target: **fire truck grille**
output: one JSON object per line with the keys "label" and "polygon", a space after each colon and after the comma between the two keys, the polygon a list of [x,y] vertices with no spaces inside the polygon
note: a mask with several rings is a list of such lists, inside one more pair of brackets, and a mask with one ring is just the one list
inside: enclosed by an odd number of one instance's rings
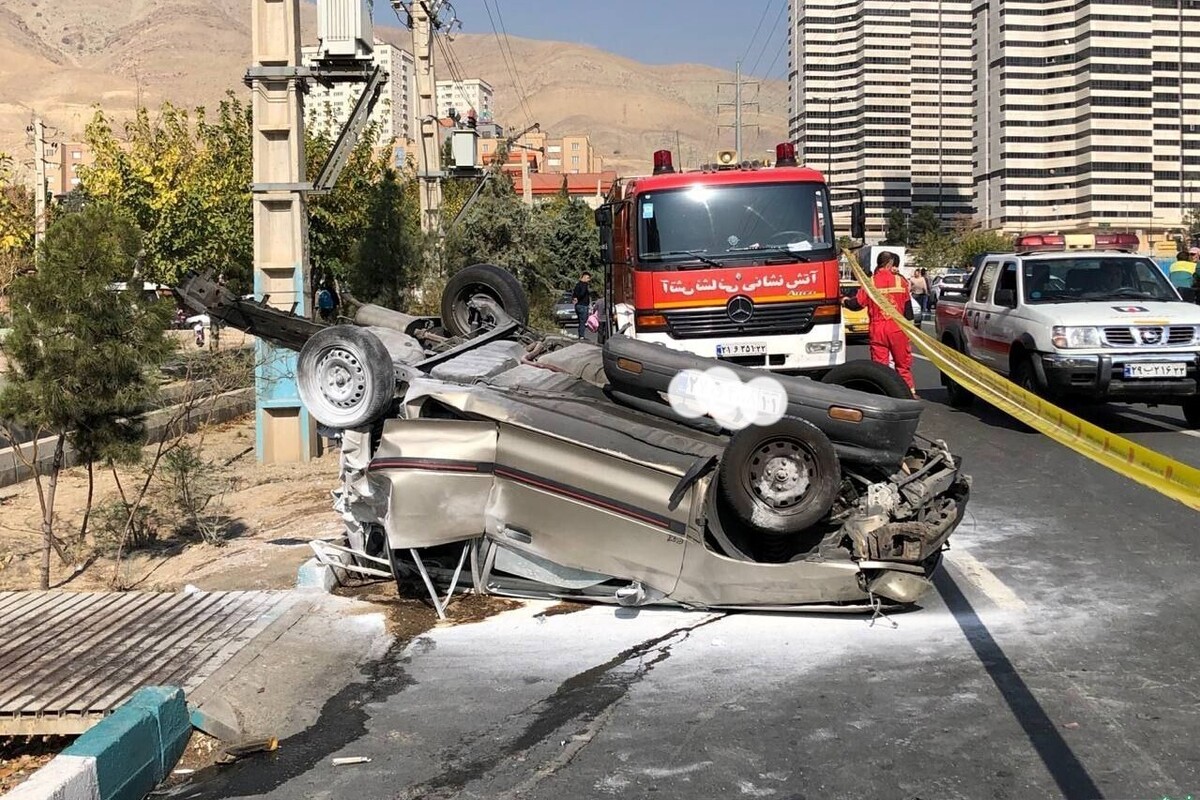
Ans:
{"label": "fire truck grille", "polygon": [[669,336],[676,339],[685,339],[727,336],[798,334],[806,333],[812,329],[815,306],[810,303],[787,303],[754,304],[752,318],[739,324],[731,320],[724,306],[710,308],[677,310],[664,312],[666,318]]}

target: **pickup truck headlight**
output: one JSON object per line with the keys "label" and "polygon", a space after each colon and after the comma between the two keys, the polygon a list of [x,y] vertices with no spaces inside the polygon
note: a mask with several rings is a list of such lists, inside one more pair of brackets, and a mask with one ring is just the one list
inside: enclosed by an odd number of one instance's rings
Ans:
{"label": "pickup truck headlight", "polygon": [[1101,346],[1100,330],[1096,327],[1081,327],[1053,326],[1052,331],[1052,342],[1055,347],[1061,349],[1084,348],[1097,348]]}

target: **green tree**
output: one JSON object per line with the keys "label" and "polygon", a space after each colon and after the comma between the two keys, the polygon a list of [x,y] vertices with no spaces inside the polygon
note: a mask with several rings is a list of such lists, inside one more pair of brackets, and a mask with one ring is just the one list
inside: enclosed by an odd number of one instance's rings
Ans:
{"label": "green tree", "polygon": [[908,219],[903,209],[899,208],[893,208],[888,212],[886,223],[885,237],[883,243],[889,245],[903,245],[909,242],[909,230]]}
{"label": "green tree", "polygon": [[0,296],[4,296],[16,275],[32,266],[34,234],[34,195],[23,185],[12,181],[11,158],[0,152]]}
{"label": "green tree", "polygon": [[368,212],[368,221],[361,240],[355,250],[354,262],[347,275],[347,285],[357,299],[396,308],[406,307],[419,274],[420,232],[413,216],[406,209],[412,204],[416,189],[412,182],[402,182],[401,176],[393,169],[385,168],[377,185]]}
{"label": "green tree", "polygon": [[174,285],[185,271],[214,269],[225,274],[235,291],[248,290],[252,272],[253,239],[250,191],[252,148],[250,107],[230,94],[211,120],[203,108],[195,110],[195,123],[190,113],[165,102],[154,119],[144,107],[123,126],[121,138],[100,110],[86,128],[86,139],[96,157],[94,164],[79,171],[88,197],[113,204],[130,215],[145,235],[141,274],[144,278]]}
{"label": "green tree", "polygon": [[467,211],[456,227],[448,232],[445,243],[445,260],[448,273],[452,274],[466,266],[477,263],[492,263],[509,269],[517,275],[528,291],[547,290],[541,279],[542,243],[533,227],[531,210],[516,195],[511,177],[497,169],[486,182],[474,204]]}
{"label": "green tree", "polygon": [[916,210],[909,221],[909,245],[914,246],[920,246],[927,238],[943,233],[943,227],[940,219],[931,207],[925,206]]}
{"label": "green tree", "polygon": [[534,229],[541,231],[542,239],[538,246],[543,281],[549,288],[563,291],[572,286],[582,272],[587,271],[597,276],[600,270],[599,237],[591,208],[581,200],[571,198],[561,193],[554,200],[535,207],[533,211]]}
{"label": "green tree", "polygon": [[958,234],[956,238],[955,247],[956,266],[971,267],[978,256],[987,253],[999,253],[1012,252],[1014,248],[1013,238],[995,231],[975,230],[969,230]]}
{"label": "green tree", "polygon": [[[347,285],[356,262],[356,250],[365,235],[383,171],[387,167],[386,158],[377,158],[373,152],[374,128],[369,128],[356,145],[332,190],[327,194],[312,196],[308,201],[309,224],[309,252],[314,284],[313,289],[331,275],[340,285]],[[306,144],[307,174],[317,176],[334,143],[327,135],[310,136]]]}
{"label": "green tree", "polygon": [[9,364],[7,382],[0,391],[0,418],[35,431],[35,438],[53,437],[55,450],[45,474],[34,453],[35,483],[42,513],[43,556],[41,567],[41,588],[49,588],[51,550],[59,547],[54,518],[55,494],[68,440],[84,460],[103,459],[117,461],[136,459],[144,437],[138,419],[157,389],[156,371],[172,348],[164,332],[170,312],[168,304],[146,301],[131,281],[129,291],[116,291],[113,284],[133,279],[143,239],[135,223],[111,207],[93,204],[78,214],[65,215],[49,227],[37,271],[18,277],[12,286],[12,330],[2,345]]}
{"label": "green tree", "polygon": [[956,242],[952,236],[939,230],[924,235],[918,244],[911,250],[912,260],[916,266],[930,270],[938,270],[956,266],[960,263]]}

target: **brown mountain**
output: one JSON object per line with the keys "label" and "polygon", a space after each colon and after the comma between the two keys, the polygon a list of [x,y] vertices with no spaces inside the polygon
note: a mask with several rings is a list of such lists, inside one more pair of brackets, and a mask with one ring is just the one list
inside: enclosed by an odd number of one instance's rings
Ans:
{"label": "brown mountain", "polygon": [[[246,91],[241,80],[250,58],[250,3],[246,0],[94,0],[66,3],[55,0],[0,0],[0,149],[23,161],[32,157],[24,130],[35,110],[65,137],[80,136],[97,103],[114,118],[125,117],[139,101],[152,107],[167,99],[184,106],[214,105],[227,90]],[[692,165],[711,158],[720,146],[731,146],[732,131],[717,131],[718,82],[733,80],[731,73],[703,65],[647,65],[583,45],[510,37],[511,60],[516,66],[515,81],[495,37],[463,34],[435,52],[439,77],[482,77],[495,87],[497,119],[512,131],[538,121],[551,136],[586,132],[608,165],[628,175],[647,169],[652,150],[681,143],[676,158]],[[761,114],[747,113],[746,122],[762,126],[745,132],[744,151],[751,155],[765,152],[786,136],[787,84],[768,80],[744,99],[758,101]],[[411,50],[409,32],[395,27],[376,26],[377,37]],[[314,8],[306,3],[302,11],[308,41],[315,37]],[[723,87],[720,102],[732,102],[732,87]],[[527,103],[522,105],[518,79]],[[453,71],[443,52],[452,56]],[[733,121],[729,112],[720,121]]]}

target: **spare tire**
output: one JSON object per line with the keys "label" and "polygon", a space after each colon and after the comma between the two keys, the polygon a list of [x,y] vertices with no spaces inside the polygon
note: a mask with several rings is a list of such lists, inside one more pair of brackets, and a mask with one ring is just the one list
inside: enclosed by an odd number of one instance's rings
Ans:
{"label": "spare tire", "polygon": [[298,392],[303,403],[319,423],[337,429],[358,428],[372,424],[389,409],[396,392],[395,368],[392,357],[382,341],[368,330],[357,326],[339,325],[322,329],[308,340],[300,351],[296,372]]}
{"label": "spare tire", "polygon": [[843,386],[847,388],[871,394],[886,396],[899,399],[912,399],[912,392],[897,371],[892,368],[870,360],[856,359],[835,367],[825,374],[821,379],[823,383]]}
{"label": "spare tire", "polygon": [[527,295],[517,278],[508,270],[492,264],[475,264],[466,267],[452,275],[443,292],[441,304],[442,325],[454,336],[467,336],[478,327],[478,320],[467,304],[473,297],[482,296],[495,300],[512,319],[526,325],[529,318],[529,304]]}
{"label": "spare tire", "polygon": [[831,442],[817,427],[803,420],[787,417],[772,425],[749,427],[734,434],[722,457],[718,473],[718,487],[741,522],[767,536],[786,536],[802,532],[825,517],[836,498],[841,481],[840,464]]}

